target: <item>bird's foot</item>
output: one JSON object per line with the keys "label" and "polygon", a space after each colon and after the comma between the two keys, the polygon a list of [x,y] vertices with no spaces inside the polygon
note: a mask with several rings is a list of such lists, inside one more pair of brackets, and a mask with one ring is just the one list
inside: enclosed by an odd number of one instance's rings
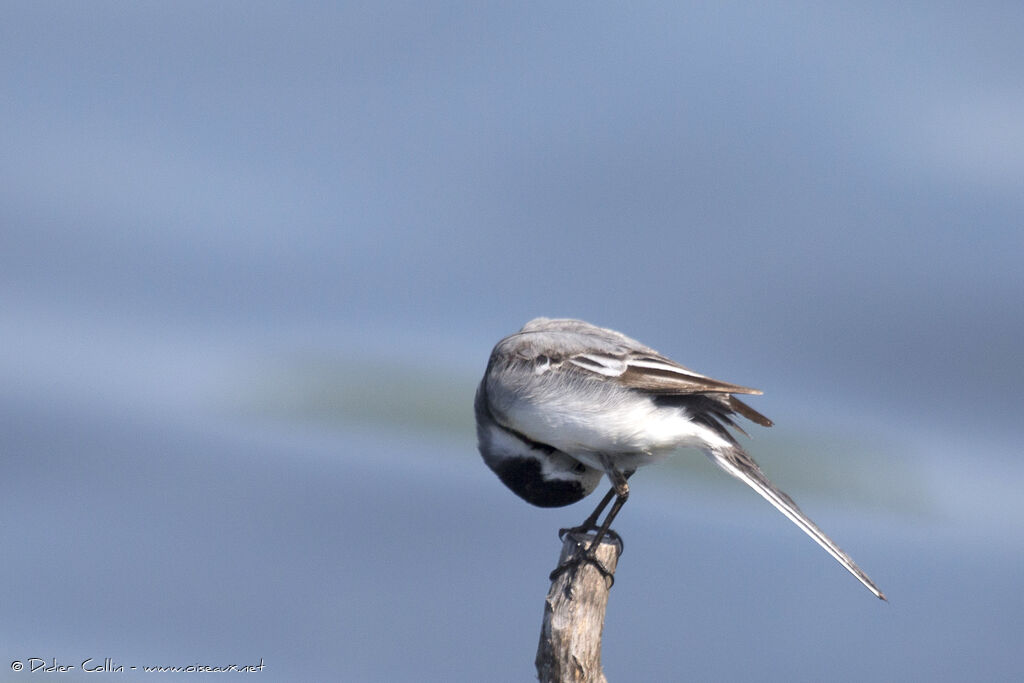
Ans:
{"label": "bird's foot", "polygon": [[584,563],[592,565],[603,577],[609,581],[608,586],[609,590],[614,584],[615,579],[613,573],[609,570],[588,550],[575,554],[550,573],[549,580],[553,581],[566,572],[570,572],[570,580],[566,590],[570,590],[572,579],[575,574]]}
{"label": "bird's foot", "polygon": [[[576,548],[572,555],[551,572],[549,579],[553,581],[565,572],[571,572],[568,590],[572,582],[572,578],[583,564],[590,564],[607,580],[609,590],[614,584],[614,575],[596,556],[596,548],[585,532],[593,530],[580,527],[569,529],[559,529],[559,538],[563,540],[566,534],[572,535],[576,543]],[[620,557],[623,550],[623,543],[621,537],[615,532],[610,530],[605,533],[605,539],[617,545],[617,553]]]}

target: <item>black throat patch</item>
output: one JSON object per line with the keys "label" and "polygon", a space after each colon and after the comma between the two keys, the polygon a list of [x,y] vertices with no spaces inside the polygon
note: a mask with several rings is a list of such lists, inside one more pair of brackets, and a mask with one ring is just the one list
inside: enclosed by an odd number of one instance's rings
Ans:
{"label": "black throat patch", "polygon": [[542,477],[540,461],[532,457],[503,458],[492,466],[503,483],[515,493],[528,502],[539,507],[560,507],[574,503],[582,499],[588,493],[579,481],[562,479],[546,479]]}

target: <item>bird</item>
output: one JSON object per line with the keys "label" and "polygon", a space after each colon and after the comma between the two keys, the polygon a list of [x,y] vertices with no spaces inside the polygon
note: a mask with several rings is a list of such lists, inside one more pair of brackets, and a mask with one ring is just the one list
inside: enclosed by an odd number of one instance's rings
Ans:
{"label": "bird", "polygon": [[[561,507],[577,502],[592,493],[606,476],[612,487],[583,525],[566,531],[597,531],[588,548],[589,555],[611,531],[609,526],[629,497],[628,478],[640,467],[659,462],[689,447],[703,452],[712,462],[753,489],[815,541],[878,598],[888,600],[866,573],[799,508],[793,499],[771,482],[730,430],[747,435],[735,419],[738,415],[766,428],[774,423],[735,395],[761,395],[760,390],[717,380],[689,369],[624,334],[580,320],[538,317],[526,323],[521,330],[500,340],[493,349],[474,401],[478,447],[485,463],[513,493],[537,507]],[[600,526],[596,521],[614,497],[614,503]]]}

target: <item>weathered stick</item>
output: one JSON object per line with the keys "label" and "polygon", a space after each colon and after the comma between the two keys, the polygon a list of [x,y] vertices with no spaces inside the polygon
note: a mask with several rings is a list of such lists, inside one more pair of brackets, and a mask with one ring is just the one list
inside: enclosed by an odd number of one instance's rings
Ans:
{"label": "weathered stick", "polygon": [[[583,562],[574,570],[564,571],[553,580],[546,599],[542,629],[535,663],[541,683],[607,683],[601,667],[601,640],[605,614],[612,578],[603,576],[590,562]],[[610,574],[614,576],[621,547],[616,541],[605,538],[597,549],[596,557]],[[584,552],[593,538],[593,534],[576,535],[566,534],[559,560],[559,567],[574,554]]]}

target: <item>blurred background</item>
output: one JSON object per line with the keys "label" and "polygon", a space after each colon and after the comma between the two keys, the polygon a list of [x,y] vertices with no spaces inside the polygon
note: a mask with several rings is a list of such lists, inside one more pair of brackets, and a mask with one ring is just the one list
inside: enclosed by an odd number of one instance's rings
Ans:
{"label": "blurred background", "polygon": [[493,344],[535,316],[576,317],[617,329],[708,375],[766,390],[750,404],[777,422],[771,431],[751,426],[750,453],[872,577],[892,601],[882,604],[767,503],[693,452],[639,473],[617,528],[627,542],[607,614],[603,660],[609,680],[1016,681],[1024,610],[1024,467],[1020,458],[1024,323],[1024,5],[1017,3],[658,3],[12,3],[0,10],[0,438],[0,657],[0,679],[25,680],[30,657],[76,668],[32,680],[124,680],[124,673],[80,675],[82,660],[128,667],[259,665],[272,680],[531,681],[545,593],[560,548],[555,530],[582,521],[597,499],[555,511],[529,507],[504,488],[477,455],[471,397]]}

